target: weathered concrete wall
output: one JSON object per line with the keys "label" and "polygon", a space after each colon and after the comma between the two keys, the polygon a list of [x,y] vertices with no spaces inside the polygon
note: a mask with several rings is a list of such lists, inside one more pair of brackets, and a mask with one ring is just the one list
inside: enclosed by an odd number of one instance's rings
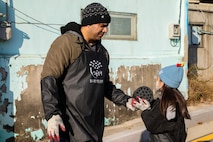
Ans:
{"label": "weathered concrete wall", "polygon": [[26,76],[25,79],[27,87],[26,89],[23,89],[20,95],[21,100],[15,99],[16,115],[15,113],[16,120],[14,123],[14,132],[20,135],[16,138],[19,139],[24,138],[29,135],[29,139],[30,139],[33,132],[37,132],[41,131],[39,135],[35,135],[39,138],[41,138],[44,136],[46,129],[45,131],[45,126],[43,123],[44,119],[43,108],[41,101],[40,84],[40,74],[42,69],[42,65],[29,65],[25,66],[22,66],[18,72],[17,71],[17,76],[21,77]]}
{"label": "weathered concrete wall", "polygon": [[[38,59],[31,59],[31,64],[26,64],[26,62],[30,62],[25,58],[20,59],[14,58],[10,58],[4,57],[6,58],[0,58],[0,65],[1,63],[0,72],[1,80],[0,89],[0,100],[4,100],[0,108],[1,115],[0,124],[0,141],[14,141],[14,136],[16,136],[16,141],[30,141],[37,140],[42,138],[46,132],[46,122],[43,116],[43,107],[41,102],[40,85],[40,74],[42,69],[42,65],[38,65],[34,62]],[[24,64],[16,64],[20,62]]]}
{"label": "weathered concrete wall", "polygon": [[212,75],[213,69],[213,47],[212,49],[213,41],[213,32],[212,28],[213,24],[213,4],[206,4],[199,3],[195,4],[190,4],[188,13],[189,15],[189,24],[200,25],[202,26],[202,28],[200,32],[201,42],[201,48],[200,45],[193,45],[189,46],[189,57],[188,55],[189,60],[189,64],[194,65],[198,68],[195,68],[197,72],[194,74],[197,74],[200,79],[209,81],[213,82],[213,73]]}
{"label": "weathered concrete wall", "polygon": [[[160,65],[143,65],[139,66],[130,66],[132,67],[124,66],[120,66],[115,74],[116,74],[117,78],[111,78],[112,81],[113,79],[115,84],[120,84],[120,89],[122,89],[126,94],[131,95],[132,95],[135,90],[140,86],[148,86],[153,89],[153,93],[155,90],[155,82],[157,77],[157,73],[160,67]],[[128,110],[124,107],[120,106],[116,106],[112,103],[107,100],[106,99],[105,110],[105,119],[106,117],[105,125],[115,125],[120,124],[126,121],[136,117],[140,117],[140,112],[133,112]]]}

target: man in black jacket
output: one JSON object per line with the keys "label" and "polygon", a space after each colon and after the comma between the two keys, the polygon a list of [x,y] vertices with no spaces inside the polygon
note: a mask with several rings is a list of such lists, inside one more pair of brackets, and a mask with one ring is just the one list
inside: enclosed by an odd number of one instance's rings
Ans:
{"label": "man in black jacket", "polygon": [[126,95],[123,91],[115,87],[110,80],[108,67],[109,63],[109,56],[107,51],[101,43],[101,39],[106,32],[111,19],[107,9],[98,3],[91,3],[82,12],[82,21],[80,26],[76,22],[72,22],[61,28],[62,35],[57,38],[52,44],[47,54],[41,75],[41,86],[42,100],[46,119],[48,122],[48,126],[47,131],[50,139],[58,141],[79,142],[100,142],[102,141],[104,126],[104,97],[112,101],[116,104],[126,106],[132,110],[135,108],[131,104],[132,100],[130,96]]}

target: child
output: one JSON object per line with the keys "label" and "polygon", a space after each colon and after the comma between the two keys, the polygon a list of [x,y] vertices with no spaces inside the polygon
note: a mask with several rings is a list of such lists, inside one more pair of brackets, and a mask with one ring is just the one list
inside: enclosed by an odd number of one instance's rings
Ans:
{"label": "child", "polygon": [[183,75],[183,64],[179,64],[175,65],[171,65],[161,69],[158,74],[159,76],[157,79],[156,86],[157,92],[159,95],[159,97],[151,102],[150,102],[143,98],[139,98],[139,103],[135,102],[135,107],[142,110],[141,116],[144,123],[146,127],[149,132],[149,142],[185,142],[187,134],[185,128],[185,124],[184,119],[191,119],[187,107],[186,102],[181,92],[177,89],[182,81]]}

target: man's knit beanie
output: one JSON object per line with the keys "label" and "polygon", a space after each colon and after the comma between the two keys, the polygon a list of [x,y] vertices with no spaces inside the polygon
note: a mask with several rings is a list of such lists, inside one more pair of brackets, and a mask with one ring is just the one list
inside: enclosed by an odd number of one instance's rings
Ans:
{"label": "man's knit beanie", "polygon": [[110,23],[111,19],[109,14],[106,8],[99,3],[92,3],[88,5],[82,10],[82,18],[81,25],[83,26],[95,24],[100,23]]}
{"label": "man's knit beanie", "polygon": [[183,67],[183,62],[182,64],[178,64],[165,67],[161,69],[160,70],[158,73],[159,76],[161,80],[162,81],[168,86],[172,88],[178,88],[180,85],[183,78],[183,72],[184,74]]}

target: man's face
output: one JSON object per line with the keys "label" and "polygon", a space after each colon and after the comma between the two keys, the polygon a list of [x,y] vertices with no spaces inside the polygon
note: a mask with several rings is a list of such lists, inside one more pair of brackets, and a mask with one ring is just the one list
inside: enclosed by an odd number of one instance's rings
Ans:
{"label": "man's face", "polygon": [[100,40],[103,36],[108,30],[108,23],[99,23],[97,24],[89,25],[89,37],[90,35],[89,39],[92,41]]}

